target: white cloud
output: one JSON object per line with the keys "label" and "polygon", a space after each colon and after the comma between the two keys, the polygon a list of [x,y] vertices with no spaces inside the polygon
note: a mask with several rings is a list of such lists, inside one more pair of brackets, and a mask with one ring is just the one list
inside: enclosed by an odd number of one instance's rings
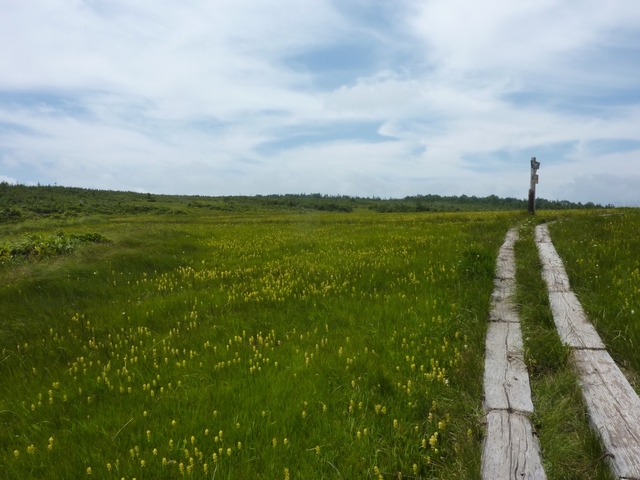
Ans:
{"label": "white cloud", "polygon": [[15,184],[17,183],[16,179],[2,175],[0,175],[0,182],[8,183],[11,184]]}
{"label": "white cloud", "polygon": [[[597,174],[581,175],[559,186],[557,194],[563,198],[567,196],[584,203],[591,202],[605,205],[611,203],[619,206],[623,205],[636,207],[640,207],[640,198],[638,195],[638,187],[640,184],[640,175],[636,174],[621,174],[618,171],[611,173],[605,171]],[[611,200],[611,196],[609,192],[613,190],[616,191],[615,200]]]}
{"label": "white cloud", "polygon": [[429,48],[427,52],[443,68],[465,73],[477,71],[494,71],[502,75],[532,73],[551,70],[571,60],[571,55],[581,54],[604,43],[610,43],[626,29],[637,29],[640,19],[640,5],[624,0],[615,0],[604,2],[589,0],[570,2],[563,0],[529,0],[514,2],[507,0],[488,0],[481,3],[464,0],[432,0],[416,3],[416,13],[411,22],[416,34],[424,39]]}
{"label": "white cloud", "polygon": [[[214,194],[312,192],[396,196],[424,193],[526,196],[529,157],[537,154],[542,162],[540,196],[581,198],[588,191],[605,203],[632,202],[632,187],[610,188],[617,175],[625,175],[625,185],[639,185],[637,150],[616,147],[618,141],[640,142],[639,64],[635,61],[640,28],[640,6],[624,0],[610,2],[553,0],[512,2],[505,0],[446,0],[383,2],[312,0],[284,0],[276,7],[266,0],[166,1],[41,0],[29,3],[0,0],[0,42],[11,47],[0,49],[0,161],[5,177],[22,181],[161,192]],[[319,51],[336,52],[355,44],[371,58],[348,57],[332,66],[332,57],[303,64]],[[317,79],[331,77],[339,67],[345,81],[333,89]],[[612,171],[600,188],[594,180],[587,191],[576,178],[599,178]],[[606,140],[607,151],[591,147]]]}

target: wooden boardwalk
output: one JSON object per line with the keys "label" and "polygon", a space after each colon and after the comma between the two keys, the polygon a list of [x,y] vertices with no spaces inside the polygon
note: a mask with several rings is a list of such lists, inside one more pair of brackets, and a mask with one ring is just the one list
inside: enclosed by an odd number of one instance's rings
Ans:
{"label": "wooden boardwalk", "polygon": [[486,413],[486,430],[482,455],[482,478],[486,480],[529,479],[534,480],[547,479],[540,458],[538,441],[528,417],[533,411],[528,373],[524,361],[522,339],[518,314],[510,298],[515,291],[515,264],[514,245],[518,238],[517,230],[513,229],[508,232],[499,253],[491,303],[490,321],[487,333],[484,381],[484,404]]}
{"label": "wooden boardwalk", "polygon": [[606,456],[616,477],[621,480],[640,480],[640,399],[606,350],[594,327],[589,321],[579,301],[571,289],[563,264],[550,239],[546,225],[539,225],[536,229],[536,242],[542,264],[544,278],[547,284],[550,303],[557,330],[563,343],[571,348],[573,360],[577,370],[591,424],[601,437]]}

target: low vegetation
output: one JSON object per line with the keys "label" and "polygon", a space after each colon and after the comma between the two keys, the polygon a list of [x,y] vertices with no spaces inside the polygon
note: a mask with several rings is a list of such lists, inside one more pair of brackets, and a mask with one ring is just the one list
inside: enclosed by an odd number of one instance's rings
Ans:
{"label": "low vegetation", "polygon": [[[382,213],[407,213],[473,211],[502,211],[527,210],[527,204],[524,199],[502,198],[492,195],[486,197],[425,195],[409,196],[402,199],[390,199],[354,197],[339,195],[301,194],[209,197],[203,196],[154,195],[129,192],[117,192],[55,186],[35,186],[11,185],[2,181],[0,185],[0,223],[16,223],[35,218],[51,218],[60,219],[98,214],[107,215],[155,214],[170,215],[182,215],[188,212],[224,212],[247,213],[282,212],[355,212],[366,210]],[[550,201],[540,198],[536,200],[537,208],[543,210],[590,209],[603,207],[592,203],[583,204],[564,201]]]}
{"label": "low vegetation", "polygon": [[[8,186],[0,185],[0,207],[4,219],[0,227],[0,469],[6,478],[301,478],[479,478],[483,432],[482,385],[486,325],[496,254],[509,227],[523,224],[523,239],[518,245],[518,302],[522,311],[527,363],[532,376],[537,429],[549,478],[609,478],[595,436],[590,432],[567,354],[555,335],[531,237],[533,225],[524,211],[436,213],[437,208],[458,208],[454,202],[418,212],[381,215],[376,205],[427,205],[427,196],[395,201],[318,196],[220,197],[179,197],[47,187]],[[632,228],[637,228],[637,211],[621,210],[542,212],[535,221],[554,220],[552,235],[583,300],[630,373],[637,370],[638,355],[634,351],[638,256]],[[456,197],[472,209],[479,207],[473,197]],[[615,295],[606,296],[606,285],[616,285]]]}
{"label": "low vegetation", "polygon": [[640,238],[640,211],[636,209],[621,209],[601,215],[574,215],[550,225],[550,231],[560,255],[563,259],[572,286],[596,327],[612,356],[622,366],[635,389],[640,393],[640,356],[638,350],[640,343]]}
{"label": "low vegetation", "polygon": [[545,284],[541,276],[539,257],[534,241],[534,221],[528,221],[521,226],[520,240],[516,245],[517,275],[518,286],[516,299],[520,314],[525,352],[525,360],[529,374],[534,406],[533,424],[540,441],[542,458],[548,479],[578,480],[614,478],[605,460],[597,435],[589,427],[586,410],[575,373],[572,368],[568,348],[562,345],[558,336],[548,300]]}
{"label": "low vegetation", "polygon": [[388,478],[396,476],[431,478],[477,478],[480,456],[483,346],[494,259],[508,226],[519,218],[514,214],[377,215],[365,212],[360,214],[126,216],[50,222],[72,234],[89,226],[114,242],[110,244],[88,244],[68,255],[5,267],[0,284],[1,347],[0,380],[0,467],[8,478],[74,478],[89,473],[100,478],[257,478]]}
{"label": "low vegetation", "polygon": [[51,235],[33,234],[25,234],[20,241],[0,243],[0,265],[15,261],[46,257],[71,253],[80,246],[87,243],[108,243],[111,241],[99,233],[81,233],[66,234],[60,230]]}

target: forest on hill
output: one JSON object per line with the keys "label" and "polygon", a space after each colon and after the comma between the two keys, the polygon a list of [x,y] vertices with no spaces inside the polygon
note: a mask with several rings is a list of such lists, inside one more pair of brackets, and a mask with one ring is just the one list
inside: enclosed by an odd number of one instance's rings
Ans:
{"label": "forest on hill", "polygon": [[[343,195],[307,194],[284,194],[240,196],[159,195],[148,193],[100,190],[59,186],[37,186],[15,185],[2,182],[0,186],[0,223],[22,221],[33,218],[48,217],[59,218],[95,214],[117,215],[124,214],[184,214],[202,209],[221,212],[306,211],[352,212],[356,209],[365,209],[381,213],[527,210],[527,200],[491,195],[486,197],[468,196],[444,196],[431,194],[410,196],[404,198],[356,197]],[[556,210],[606,208],[601,205],[590,202],[585,204],[566,201],[548,200],[539,197],[536,201],[536,208],[540,210]]]}

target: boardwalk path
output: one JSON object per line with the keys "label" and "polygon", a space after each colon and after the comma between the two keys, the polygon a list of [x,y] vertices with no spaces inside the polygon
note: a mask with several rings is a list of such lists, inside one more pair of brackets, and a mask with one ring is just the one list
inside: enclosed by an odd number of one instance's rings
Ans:
{"label": "boardwalk path", "polygon": [[609,462],[617,478],[627,480],[640,480],[640,400],[605,348],[593,325],[589,322],[577,298],[570,288],[568,279],[561,260],[550,239],[546,225],[539,225],[536,229],[536,242],[543,268],[543,276],[548,288],[550,304],[557,330],[563,343],[571,348],[573,361],[576,367],[592,426],[599,433]]}
{"label": "boardwalk path", "polygon": [[491,301],[490,323],[487,332],[484,383],[484,399],[487,416],[487,424],[482,456],[482,477],[486,480],[526,479],[537,480],[546,478],[540,458],[538,442],[528,417],[533,411],[528,375],[524,361],[521,331],[518,314],[510,298],[515,292],[515,264],[514,245],[518,238],[517,230],[512,229],[507,234],[498,256],[495,285]]}

